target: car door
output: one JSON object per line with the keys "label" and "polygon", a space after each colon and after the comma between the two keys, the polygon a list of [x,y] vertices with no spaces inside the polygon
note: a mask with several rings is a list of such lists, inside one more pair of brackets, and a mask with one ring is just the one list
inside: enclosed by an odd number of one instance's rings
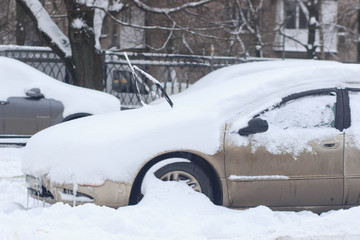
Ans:
{"label": "car door", "polygon": [[344,96],[347,96],[349,101],[349,107],[347,113],[347,117],[345,117],[344,122],[347,122],[349,126],[345,131],[345,136],[344,171],[345,175],[344,204],[349,206],[356,205],[360,205],[360,138],[360,89],[351,89],[347,89]]}
{"label": "car door", "polygon": [[256,117],[264,119],[268,122],[269,129],[263,133],[251,134],[247,136],[240,136],[236,127],[238,122],[244,122],[243,116],[234,119],[228,124],[225,139],[225,164],[229,198],[231,207],[247,207],[261,205],[272,207],[290,207],[333,206],[342,204],[343,190],[343,146],[344,136],[341,124],[342,100],[336,89],[324,89],[322,90],[310,91],[292,95],[283,99],[282,103],[269,111],[265,111]]}
{"label": "car door", "polygon": [[5,135],[33,135],[38,131],[45,128],[50,126],[50,104],[48,99],[42,98],[20,97],[10,97],[0,105],[0,118],[1,130],[0,134]]}

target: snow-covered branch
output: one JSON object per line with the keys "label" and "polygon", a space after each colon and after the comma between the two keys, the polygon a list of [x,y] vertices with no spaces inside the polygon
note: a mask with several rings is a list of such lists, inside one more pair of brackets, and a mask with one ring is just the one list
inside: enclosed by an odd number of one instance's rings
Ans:
{"label": "snow-covered branch", "polygon": [[198,7],[198,6],[206,4],[212,1],[213,0],[202,0],[197,2],[193,2],[187,3],[177,7],[169,8],[164,8],[152,7],[139,0],[133,0],[134,3],[140,8],[146,11],[157,13],[165,13],[167,14],[177,12],[187,8],[194,7]]}
{"label": "snow-covered branch", "polygon": [[188,51],[192,54],[194,54],[194,52],[191,48],[187,41],[186,40],[185,36],[184,35],[183,33],[182,38],[182,42],[186,48],[187,50],[188,48]]}
{"label": "snow-covered branch", "polygon": [[27,10],[31,12],[36,21],[39,30],[50,39],[51,43],[55,45],[64,55],[65,57],[69,57],[72,55],[70,43],[68,38],[59,28],[52,20],[47,12],[39,0],[16,0],[23,6],[27,8]]}

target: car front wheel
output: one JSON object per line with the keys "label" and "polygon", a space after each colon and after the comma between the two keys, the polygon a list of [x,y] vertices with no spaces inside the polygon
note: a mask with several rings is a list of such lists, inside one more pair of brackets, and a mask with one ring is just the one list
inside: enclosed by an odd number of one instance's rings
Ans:
{"label": "car front wheel", "polygon": [[204,194],[212,201],[214,200],[214,196],[212,186],[210,181],[206,174],[197,164],[190,162],[176,162],[164,166],[159,169],[155,172],[155,176],[161,180],[166,181],[179,181],[185,183],[196,191]]}

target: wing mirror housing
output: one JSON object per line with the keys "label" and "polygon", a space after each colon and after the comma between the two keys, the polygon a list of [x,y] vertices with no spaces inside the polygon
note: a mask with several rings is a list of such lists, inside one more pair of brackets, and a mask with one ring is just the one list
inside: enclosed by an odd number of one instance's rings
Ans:
{"label": "wing mirror housing", "polygon": [[253,134],[265,132],[268,130],[268,123],[267,121],[260,118],[253,118],[248,122],[248,126],[244,128],[243,128],[238,131],[239,135],[243,136],[247,136]]}
{"label": "wing mirror housing", "polygon": [[33,98],[43,98],[44,96],[41,92],[39,88],[33,88],[31,89],[26,91],[26,96]]}

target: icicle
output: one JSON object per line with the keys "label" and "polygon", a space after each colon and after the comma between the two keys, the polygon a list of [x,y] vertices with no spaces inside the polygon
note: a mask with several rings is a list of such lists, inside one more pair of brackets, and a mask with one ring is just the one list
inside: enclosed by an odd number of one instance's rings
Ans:
{"label": "icicle", "polygon": [[75,182],[73,185],[73,207],[75,207],[76,203],[76,198],[78,187],[78,186]]}
{"label": "icicle", "polygon": [[28,189],[27,192],[27,203],[26,210],[29,210],[29,204],[30,194]]}
{"label": "icicle", "polygon": [[[50,181],[49,184],[50,192],[52,192],[56,193],[56,190],[54,186],[54,183]],[[56,202],[58,199],[58,194],[54,194],[54,198]]]}

